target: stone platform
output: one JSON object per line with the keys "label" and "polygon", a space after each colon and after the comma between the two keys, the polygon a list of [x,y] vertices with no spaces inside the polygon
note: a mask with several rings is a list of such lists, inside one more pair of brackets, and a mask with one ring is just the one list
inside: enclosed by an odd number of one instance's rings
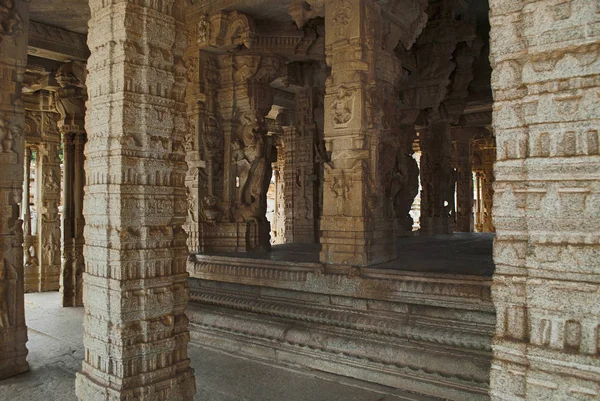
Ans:
{"label": "stone platform", "polygon": [[[397,258],[392,261],[377,265],[376,269],[388,269],[404,271],[478,275],[486,277],[492,277],[494,268],[492,253],[494,234],[484,233],[457,233],[450,235],[399,237],[396,241]],[[212,253],[208,256],[231,257],[245,259],[264,260],[290,262],[319,263],[320,244],[284,244],[273,246],[271,252],[247,252]]]}
{"label": "stone platform", "polygon": [[191,258],[187,268],[191,275],[189,315],[192,341],[270,361],[305,367],[347,376],[421,394],[453,400],[473,400],[488,399],[489,372],[491,360],[491,345],[495,324],[495,314],[490,295],[491,277],[493,270],[491,247],[493,236],[482,234],[458,234],[453,236],[404,238],[397,242],[399,259],[369,268],[323,265],[317,262],[319,247],[293,245],[274,247],[272,253],[196,255]]}
{"label": "stone platform", "polygon": [[[428,397],[421,397],[389,388],[307,369],[292,369],[198,346],[191,346],[189,352],[192,366],[195,370],[197,390],[194,400],[203,401],[346,401],[433,401]],[[31,368],[29,372],[0,381],[0,401],[45,401],[50,400],[75,401],[75,372],[81,369],[81,362],[84,356],[82,324],[83,308],[61,308],[59,292],[25,294],[25,303],[29,340],[27,344],[29,351],[28,359]]]}

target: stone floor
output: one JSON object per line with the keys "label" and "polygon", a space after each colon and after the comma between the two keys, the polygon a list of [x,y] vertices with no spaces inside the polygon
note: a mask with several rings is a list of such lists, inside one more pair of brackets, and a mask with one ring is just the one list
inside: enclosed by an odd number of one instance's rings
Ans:
{"label": "stone floor", "polygon": [[[205,348],[191,346],[190,357],[196,373],[197,387],[196,400],[209,401],[398,401],[405,400],[424,401],[433,399],[401,392],[359,381],[313,371],[267,364]],[[24,374],[0,381],[0,401],[75,401],[74,380],[75,373],[80,367],[83,356],[82,333],[83,308],[61,308],[58,292],[27,294],[25,298],[27,323],[29,328],[29,361],[31,370]]]}
{"label": "stone floor", "polygon": [[[451,235],[401,237],[396,240],[397,257],[395,260],[372,267],[377,268],[391,269],[416,272],[464,274],[489,277],[493,276],[494,266],[492,256],[494,234],[482,233],[455,233]],[[217,256],[229,256],[254,259],[267,259],[277,261],[302,262],[315,263],[319,261],[320,244],[285,244],[273,246],[271,252],[233,253],[218,253]]]}

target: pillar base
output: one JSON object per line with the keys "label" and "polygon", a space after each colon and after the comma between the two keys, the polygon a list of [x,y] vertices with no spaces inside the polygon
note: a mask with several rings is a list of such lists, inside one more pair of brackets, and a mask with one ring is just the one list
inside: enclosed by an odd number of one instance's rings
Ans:
{"label": "pillar base", "polygon": [[[175,377],[148,385],[131,388],[119,389],[101,385],[87,376],[86,374],[78,372],[76,375],[76,394],[79,400],[92,401],[122,401],[138,399],[148,401],[166,401],[171,400],[192,401],[196,390],[196,386],[195,382],[193,369],[188,369],[184,372],[179,374]],[[145,381],[146,377],[140,377],[141,382]],[[152,372],[147,372],[148,376],[152,375]]]}
{"label": "pillar base", "polygon": [[202,230],[200,244],[200,253],[230,252],[239,252],[268,251],[271,249],[270,238],[270,222],[266,221],[255,221],[228,223],[217,223],[213,224],[201,223]]}
{"label": "pillar base", "polygon": [[10,327],[5,329],[0,329],[0,379],[2,379],[29,371],[29,366],[26,357],[28,353],[26,346],[27,338],[27,327],[20,327],[14,328]]}

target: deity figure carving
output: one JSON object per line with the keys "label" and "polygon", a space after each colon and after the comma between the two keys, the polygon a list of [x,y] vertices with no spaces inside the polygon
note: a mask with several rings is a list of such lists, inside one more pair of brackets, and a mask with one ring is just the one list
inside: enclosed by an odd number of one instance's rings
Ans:
{"label": "deity figure carving", "polygon": [[198,33],[197,42],[199,45],[203,45],[208,44],[211,34],[212,27],[210,22],[207,16],[202,16],[199,20],[197,25],[197,29]]}
{"label": "deity figure carving", "polygon": [[59,180],[54,171],[54,169],[50,168],[47,170],[47,174],[45,177],[45,188],[49,189],[50,191],[55,192],[59,190],[60,188],[60,184]]}
{"label": "deity figure carving", "polygon": [[53,233],[46,239],[46,243],[42,246],[46,254],[46,259],[48,264],[51,265],[60,263],[56,261],[60,258],[59,252],[60,254],[60,248]]}
{"label": "deity figure carving", "polygon": [[264,218],[266,210],[266,194],[272,172],[270,168],[272,153],[271,139],[266,136],[266,130],[258,121],[253,121],[246,116],[243,124],[238,131],[238,137],[233,143],[233,158],[237,165],[237,175],[239,180],[237,192],[237,207],[234,216],[237,221],[250,221]]}
{"label": "deity figure carving", "polygon": [[333,122],[335,128],[343,128],[347,127],[352,119],[353,115],[355,96],[348,90],[344,87],[339,87],[337,94],[335,98],[330,107],[333,113]]}

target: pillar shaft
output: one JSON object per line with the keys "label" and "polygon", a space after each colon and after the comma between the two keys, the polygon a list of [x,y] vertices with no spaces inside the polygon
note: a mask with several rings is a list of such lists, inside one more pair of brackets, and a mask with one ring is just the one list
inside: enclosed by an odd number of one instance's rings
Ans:
{"label": "pillar shaft", "polygon": [[27,55],[28,6],[25,1],[17,0],[13,2],[5,2],[0,28],[0,379],[29,370],[26,360],[27,350],[25,345],[27,341],[27,330],[24,316],[23,245],[23,230],[19,207],[22,198],[24,161],[24,112],[21,101],[21,87]]}
{"label": "pillar shaft", "polygon": [[58,113],[41,112],[41,126],[42,142],[38,148],[36,175],[36,182],[39,195],[36,200],[38,217],[37,224],[39,271],[39,284],[38,291],[54,291],[59,290],[61,263],[61,225],[58,211],[61,193],[61,179],[59,151],[59,144],[60,138],[57,125]]}
{"label": "pillar shaft", "polygon": [[380,7],[371,0],[341,1],[328,3],[326,9],[326,56],[332,72],[326,83],[324,133],[327,149],[331,154],[331,161],[326,163],[324,179],[323,212],[321,220],[321,262],[334,264],[367,265],[384,262],[395,258],[392,203],[389,194],[389,175],[394,166],[397,145],[391,133],[395,122],[388,109],[395,109],[395,79],[401,75],[400,62],[382,43],[379,30],[384,24]]}
{"label": "pillar shaft", "polygon": [[451,120],[434,115],[427,126],[420,131],[421,147],[422,151],[421,162],[421,183],[422,187],[421,202],[421,223],[420,234],[425,235],[431,235],[448,234],[454,232],[454,214],[456,173],[452,165],[452,143],[450,135],[450,124]]}
{"label": "pillar shaft", "polygon": [[63,257],[62,262],[60,290],[62,294],[62,302],[63,306],[75,306],[74,263],[75,258],[74,251],[74,207],[73,203],[74,191],[73,185],[74,181],[74,152],[73,135],[70,133],[63,133],[63,190],[62,235]]}
{"label": "pillar shaft", "polygon": [[189,340],[188,320],[184,313],[188,298],[186,263],[187,258],[186,235],[182,228],[186,218],[185,159],[184,139],[187,127],[184,98],[186,79],[183,52],[186,42],[186,32],[181,22],[183,10],[171,1],[142,3],[90,0],[91,17],[88,39],[91,55],[88,61],[89,74],[86,81],[89,97],[86,119],[87,142],[86,147],[85,227],[84,320],[85,359],[77,376],[76,391],[79,400],[192,400],[195,390],[194,375],[186,352]]}
{"label": "pillar shaft", "polygon": [[[494,190],[493,221],[496,227],[494,250],[495,271],[492,292],[497,319],[490,379],[490,396],[492,400],[535,400],[600,399],[598,352],[600,344],[600,259],[598,255],[598,223],[600,219],[600,164],[598,128],[600,124],[599,90],[600,68],[598,49],[600,42],[600,3],[587,1],[517,1],[491,0],[490,4],[492,83],[494,93],[493,124],[497,147]],[[583,33],[574,38],[567,33]]]}
{"label": "pillar shaft", "polygon": [[456,209],[456,224],[455,231],[460,232],[474,232],[474,209],[473,164],[473,138],[477,132],[477,129],[461,128],[456,128],[452,130],[452,137],[455,141],[455,157],[457,166],[456,197],[457,202]]}

